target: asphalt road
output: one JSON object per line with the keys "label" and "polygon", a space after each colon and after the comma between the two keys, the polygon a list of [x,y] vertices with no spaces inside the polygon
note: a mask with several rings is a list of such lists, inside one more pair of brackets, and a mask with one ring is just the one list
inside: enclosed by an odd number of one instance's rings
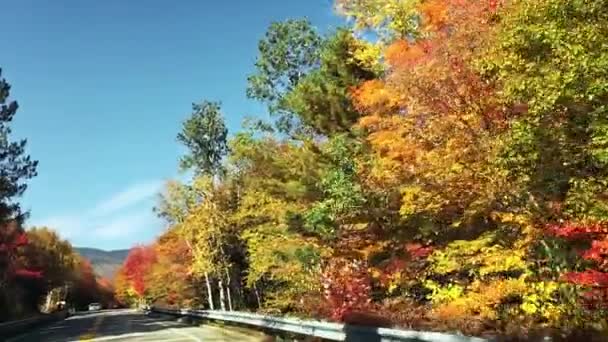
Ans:
{"label": "asphalt road", "polygon": [[262,334],[252,331],[205,325],[197,326],[181,323],[174,318],[152,314],[146,315],[134,310],[110,310],[91,313],[81,313],[64,320],[9,340],[6,342],[54,342],[77,341],[138,341],[143,342],[160,341],[175,342],[198,341],[228,341],[261,342],[266,341]]}

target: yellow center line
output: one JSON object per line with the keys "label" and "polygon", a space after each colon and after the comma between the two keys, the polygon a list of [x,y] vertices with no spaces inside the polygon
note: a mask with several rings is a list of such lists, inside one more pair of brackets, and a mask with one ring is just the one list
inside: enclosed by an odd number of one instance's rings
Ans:
{"label": "yellow center line", "polygon": [[80,336],[79,335],[79,340],[82,341],[90,341],[94,339],[96,335],[96,333],[101,325],[105,317],[102,315],[98,315],[95,320],[93,325],[91,329],[90,329],[84,334]]}

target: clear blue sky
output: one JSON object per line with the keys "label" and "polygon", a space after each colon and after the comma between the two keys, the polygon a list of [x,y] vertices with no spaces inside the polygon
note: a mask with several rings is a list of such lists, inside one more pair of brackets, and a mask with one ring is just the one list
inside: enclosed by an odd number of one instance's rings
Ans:
{"label": "clear blue sky", "polygon": [[190,113],[191,103],[206,99],[222,101],[231,132],[239,129],[243,116],[263,113],[262,106],[245,98],[246,75],[252,72],[259,41],[271,21],[307,17],[321,30],[338,27],[341,20],[333,15],[331,0],[183,0],[179,1],[159,0],[67,0],[45,1],[20,0],[5,2],[2,7],[2,50],[0,62],[4,77],[12,84],[12,97],[21,105],[14,122],[14,138],[28,138],[28,153],[40,161],[39,176],[30,182],[30,187],[21,202],[33,214],[27,224],[52,226],[76,245],[109,249],[129,247],[138,242],[150,242],[164,227],[151,211],[163,182],[167,179],[177,177],[177,161],[181,151],[175,139],[181,123]]}

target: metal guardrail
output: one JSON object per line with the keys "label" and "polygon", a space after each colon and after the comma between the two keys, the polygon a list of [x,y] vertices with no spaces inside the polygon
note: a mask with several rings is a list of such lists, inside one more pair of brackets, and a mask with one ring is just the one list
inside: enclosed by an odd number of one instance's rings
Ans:
{"label": "metal guardrail", "polygon": [[63,311],[50,314],[48,314],[21,320],[5,322],[0,324],[0,338],[6,338],[14,336],[28,331],[36,327],[53,322],[58,321],[67,317],[67,311]]}
{"label": "metal guardrail", "polygon": [[157,308],[151,308],[152,312],[177,316],[182,316],[222,321],[248,325],[271,330],[291,333],[334,341],[364,341],[383,342],[387,341],[432,342],[488,342],[488,340],[481,338],[447,334],[443,333],[406,330],[386,328],[360,326],[313,320],[305,320],[294,318],[284,318],[244,312],[209,310],[193,310],[185,309],[177,310]]}

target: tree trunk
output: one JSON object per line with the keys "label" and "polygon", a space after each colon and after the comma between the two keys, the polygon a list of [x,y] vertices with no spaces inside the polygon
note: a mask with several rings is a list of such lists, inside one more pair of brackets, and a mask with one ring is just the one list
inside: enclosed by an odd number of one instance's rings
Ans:
{"label": "tree trunk", "polygon": [[[241,280],[239,278],[236,279],[239,279],[235,284],[236,296],[241,304],[241,305],[244,304],[244,296],[240,281]],[[239,305],[238,303],[237,306]]]}
{"label": "tree trunk", "polygon": [[260,295],[259,294],[256,284],[254,283],[253,285],[254,291],[257,301],[258,305],[258,309],[260,309],[262,308]]}
{"label": "tree trunk", "polygon": [[224,284],[221,277],[220,277],[218,281],[219,292],[220,306],[222,311],[224,311],[226,310],[225,301],[224,288]]}
{"label": "tree trunk", "polygon": [[209,276],[207,272],[205,272],[205,279],[207,288],[208,296],[208,300],[209,308],[210,310],[214,310],[213,295],[211,285],[209,278]]}
{"label": "tree trunk", "polygon": [[228,307],[229,311],[233,311],[232,301],[231,292],[231,282],[230,273],[228,269],[229,268],[226,268],[227,282],[226,292],[228,301]]}

